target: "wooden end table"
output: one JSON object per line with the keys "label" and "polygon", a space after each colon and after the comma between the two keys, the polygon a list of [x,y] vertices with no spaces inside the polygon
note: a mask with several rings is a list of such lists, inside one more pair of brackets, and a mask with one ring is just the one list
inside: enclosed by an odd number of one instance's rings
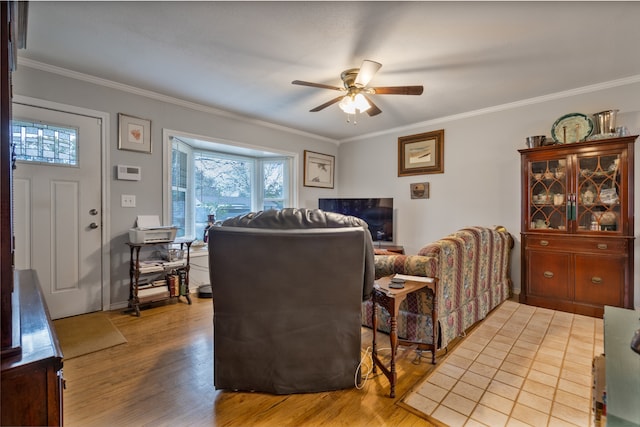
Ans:
{"label": "wooden end table", "polygon": [[[373,370],[374,374],[378,365],[390,382],[390,397],[395,398],[395,387],[397,380],[397,374],[395,364],[396,353],[398,344],[419,344],[421,347],[429,349],[432,353],[432,364],[436,364],[436,355],[438,328],[437,325],[437,301],[436,294],[437,279],[433,278],[425,278],[427,281],[415,281],[407,280],[402,289],[395,289],[389,288],[392,276],[387,276],[375,281],[372,297],[373,308],[372,321],[373,331],[372,350]],[[400,305],[406,298],[408,294],[419,290],[427,287],[432,290],[434,294],[432,314],[433,329],[432,344],[428,344],[402,339],[398,339],[397,330],[397,317]],[[377,354],[376,338],[378,325],[376,311],[376,304],[387,309],[390,315],[390,333],[391,355],[390,367],[385,366]]]}

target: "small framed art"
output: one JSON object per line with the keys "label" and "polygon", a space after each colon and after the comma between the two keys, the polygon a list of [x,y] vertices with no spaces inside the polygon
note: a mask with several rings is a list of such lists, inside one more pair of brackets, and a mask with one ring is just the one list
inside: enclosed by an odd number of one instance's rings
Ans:
{"label": "small framed art", "polygon": [[421,183],[414,183],[410,184],[410,189],[411,199],[429,199],[429,182],[423,182]]}
{"label": "small framed art", "polygon": [[304,186],[311,187],[334,188],[334,180],[335,158],[334,156],[304,150]]}
{"label": "small framed art", "polygon": [[127,150],[147,153],[151,154],[151,121],[146,119],[131,116],[120,113],[118,115],[119,134],[118,147],[121,150]]}
{"label": "small framed art", "polygon": [[398,138],[398,176],[405,176],[427,174],[444,173],[444,129],[435,131],[401,137]]}

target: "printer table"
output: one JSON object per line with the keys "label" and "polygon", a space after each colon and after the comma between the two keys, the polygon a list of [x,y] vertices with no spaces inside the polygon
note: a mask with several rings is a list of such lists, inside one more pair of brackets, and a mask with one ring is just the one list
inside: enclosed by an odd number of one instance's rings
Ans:
{"label": "printer table", "polygon": [[[134,311],[136,316],[140,317],[140,306],[151,303],[184,296],[189,305],[192,303],[189,290],[190,250],[193,240],[181,240],[179,241],[169,241],[157,242],[135,243],[128,242],[130,249],[130,280],[129,309]],[[141,268],[140,259],[140,252],[143,247],[148,247],[162,245],[175,245],[179,244],[182,252],[186,246],[186,261],[178,265],[170,262],[162,263],[158,263],[157,267],[147,271]],[[140,288],[140,276],[147,274],[164,274],[167,279],[164,285],[153,286],[146,288],[152,292],[144,296],[139,294]],[[173,275],[169,274],[173,269],[177,272],[177,279],[179,283],[174,286],[169,281]]]}

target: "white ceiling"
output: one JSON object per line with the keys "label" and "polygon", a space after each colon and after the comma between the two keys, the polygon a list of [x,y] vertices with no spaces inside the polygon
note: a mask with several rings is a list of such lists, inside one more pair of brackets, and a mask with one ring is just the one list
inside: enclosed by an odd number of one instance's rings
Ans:
{"label": "white ceiling", "polygon": [[[338,141],[472,111],[640,75],[640,2],[368,2],[244,1],[222,2],[80,2],[30,1],[27,46],[18,56],[34,61],[117,82]],[[345,69],[359,67],[364,58],[383,63],[370,86],[425,85],[422,96],[376,95],[372,98],[383,112],[377,116],[358,115],[357,125],[348,122],[336,104],[314,114],[308,111],[340,94],[334,91],[290,84],[297,79],[341,87],[340,74]],[[126,111],[144,117],[144,111]]]}

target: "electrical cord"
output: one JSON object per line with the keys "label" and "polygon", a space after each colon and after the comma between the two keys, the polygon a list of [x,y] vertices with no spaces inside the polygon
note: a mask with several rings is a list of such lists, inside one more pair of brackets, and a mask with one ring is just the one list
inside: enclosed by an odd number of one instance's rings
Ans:
{"label": "electrical cord", "polygon": [[[373,370],[372,347],[367,347],[362,355],[361,360],[356,369],[354,376],[354,382],[356,389],[360,390],[363,389]],[[361,374],[361,381],[362,382],[358,383],[358,373],[363,366],[368,368],[367,372]],[[392,349],[389,347],[387,348],[381,348],[376,351],[378,352],[385,351],[389,351]],[[405,348],[399,346],[397,350],[405,350]],[[369,364],[364,363],[369,361]]]}
{"label": "electrical cord", "polygon": [[[360,362],[357,367],[354,376],[354,382],[356,389],[361,390],[364,386],[369,376],[373,370],[373,360],[371,354],[371,347],[367,347],[362,357]],[[361,372],[361,368],[365,365],[365,361],[369,361],[372,363],[368,367],[367,373],[361,373],[361,381],[359,385],[358,381],[358,373]]]}

